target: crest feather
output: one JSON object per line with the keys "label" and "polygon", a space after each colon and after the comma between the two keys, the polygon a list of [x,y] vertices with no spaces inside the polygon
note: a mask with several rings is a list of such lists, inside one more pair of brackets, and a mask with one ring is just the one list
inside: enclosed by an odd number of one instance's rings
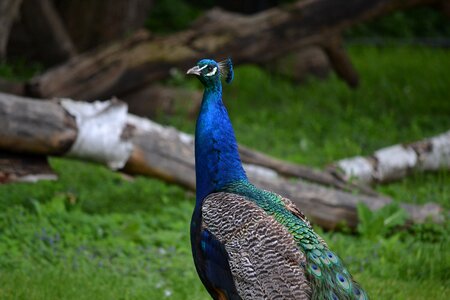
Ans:
{"label": "crest feather", "polygon": [[231,58],[226,59],[218,63],[221,75],[225,78],[226,83],[230,84],[234,77],[233,67]]}

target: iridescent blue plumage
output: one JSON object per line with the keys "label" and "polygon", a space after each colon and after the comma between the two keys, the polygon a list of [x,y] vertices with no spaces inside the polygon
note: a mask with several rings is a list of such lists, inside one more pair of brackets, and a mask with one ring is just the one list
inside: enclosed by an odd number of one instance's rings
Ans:
{"label": "iridescent blue plumage", "polygon": [[191,223],[191,241],[194,260],[199,276],[211,295],[216,299],[220,299],[220,295],[224,295],[231,299],[238,299],[237,294],[228,264],[228,258],[222,244],[210,233],[201,227],[202,220],[201,209],[203,199],[208,195],[218,190],[227,183],[247,178],[241,164],[237,149],[237,144],[228,114],[222,102],[222,86],[220,80],[220,67],[215,61],[205,59],[198,62],[196,66],[187,72],[197,75],[205,87],[200,113],[197,121],[195,138],[196,182],[196,204]]}
{"label": "iridescent blue plumage", "polygon": [[234,75],[230,58],[219,64],[212,60],[203,59],[187,73],[196,75],[205,87],[201,108],[197,121],[195,147],[197,194],[196,203],[191,224],[191,241],[194,261],[201,280],[214,299],[269,299],[276,296],[285,299],[367,299],[367,295],[352,278],[339,259],[313,230],[304,216],[291,201],[273,193],[259,189],[249,182],[242,166],[233,129],[222,100],[222,87],[220,79],[222,75],[230,83]]}
{"label": "iridescent blue plumage", "polygon": [[222,101],[222,86],[220,80],[221,69],[215,61],[203,59],[198,64],[198,69],[206,75],[199,77],[205,87],[200,113],[197,120],[195,138],[195,145],[197,196],[197,200],[202,200],[206,195],[218,190],[227,183],[245,179],[247,179],[239,157],[235,135],[225,107]]}

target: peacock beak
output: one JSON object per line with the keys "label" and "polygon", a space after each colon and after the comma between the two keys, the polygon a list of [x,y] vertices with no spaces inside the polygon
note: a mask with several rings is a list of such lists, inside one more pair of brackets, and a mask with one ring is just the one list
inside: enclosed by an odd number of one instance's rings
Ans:
{"label": "peacock beak", "polygon": [[201,69],[197,66],[195,66],[193,67],[186,72],[186,74],[200,75],[201,73]]}

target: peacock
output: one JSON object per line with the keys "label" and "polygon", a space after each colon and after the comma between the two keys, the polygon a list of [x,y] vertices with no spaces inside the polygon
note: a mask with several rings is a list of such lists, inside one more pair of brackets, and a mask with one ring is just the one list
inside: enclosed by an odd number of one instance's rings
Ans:
{"label": "peacock", "polygon": [[228,84],[233,80],[234,74],[231,59],[219,62],[209,59],[203,59],[186,72],[196,76],[204,86],[204,93],[196,126],[195,139],[196,202],[191,222],[191,244],[194,261],[199,277],[213,299],[368,299],[367,293],[354,281],[338,256],[331,251],[323,239],[315,233],[306,217],[290,200],[274,193],[257,188],[248,179],[242,165],[233,128],[222,100],[222,77]]}

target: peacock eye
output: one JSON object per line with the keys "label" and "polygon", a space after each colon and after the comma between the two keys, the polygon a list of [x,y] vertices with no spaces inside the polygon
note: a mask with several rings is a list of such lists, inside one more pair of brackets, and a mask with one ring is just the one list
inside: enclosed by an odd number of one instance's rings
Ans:
{"label": "peacock eye", "polygon": [[209,72],[211,72],[213,69],[214,68],[210,65],[208,65],[207,70]]}

